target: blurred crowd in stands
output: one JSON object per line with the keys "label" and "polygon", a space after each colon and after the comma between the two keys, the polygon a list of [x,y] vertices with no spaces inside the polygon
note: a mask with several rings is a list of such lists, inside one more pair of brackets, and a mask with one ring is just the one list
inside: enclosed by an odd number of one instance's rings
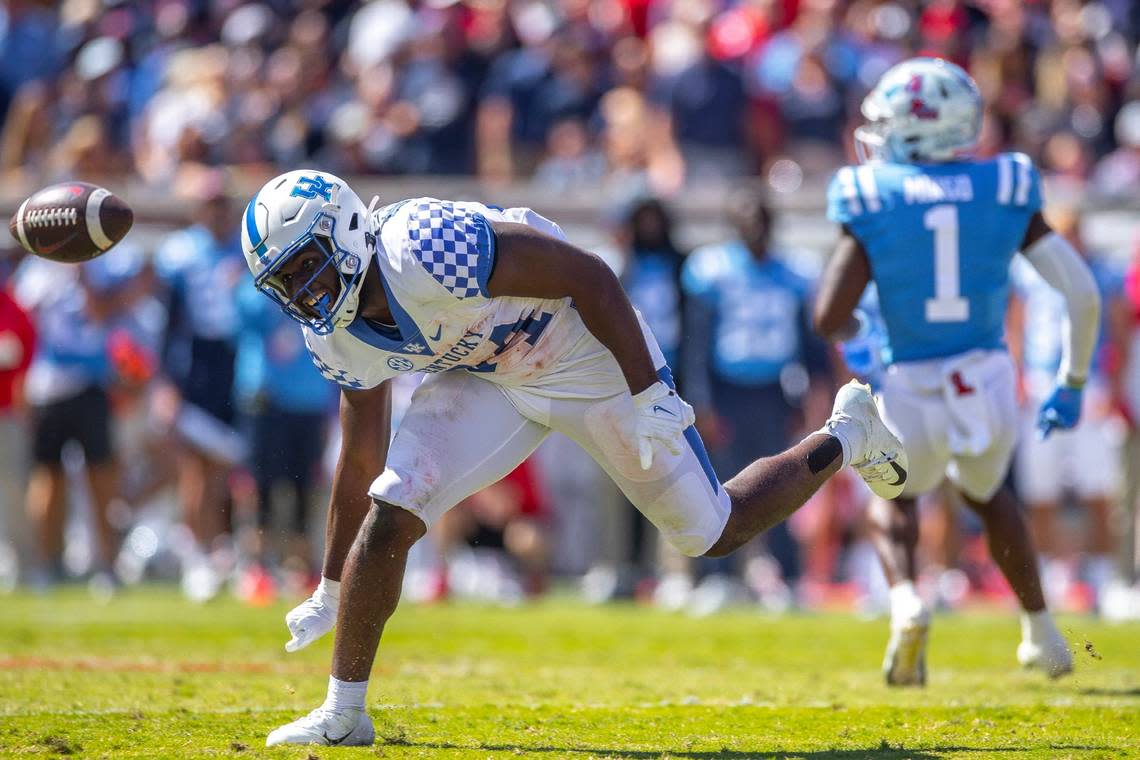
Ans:
{"label": "blurred crowd in stands", "polygon": [[[44,588],[81,577],[99,597],[142,579],[177,579],[189,598],[205,601],[229,587],[253,603],[309,592],[319,568],[323,508],[337,447],[336,389],[314,370],[297,327],[247,284],[232,182],[237,171],[259,178],[309,163],[345,175],[475,175],[489,185],[533,177],[550,190],[614,198],[594,223],[611,237],[626,288],[659,339],[721,475],[814,429],[826,418],[835,388],[854,373],[874,379],[874,331],[841,352],[817,339],[806,319],[822,252],[773,245],[772,195],[795,192],[847,161],[860,98],[888,66],[916,52],[943,56],[968,66],[987,102],[982,152],[1013,146],[1030,153],[1049,177],[1077,182],[1092,195],[1133,200],[1140,181],[1140,10],[1127,0],[1084,2],[816,0],[528,0],[410,1],[68,0],[58,3],[7,0],[0,15],[0,173],[22,180],[141,178],[184,208],[191,223],[150,246],[134,237],[81,268],[6,253],[0,260],[0,582]],[[693,562],[672,553],[584,454],[555,436],[515,473],[460,505],[417,547],[406,582],[408,599],[437,600],[454,594],[515,603],[545,590],[552,575],[578,578],[588,599],[635,598],[701,615],[740,602],[772,609],[854,604],[881,611],[886,590],[860,525],[868,493],[857,479],[837,477],[788,522],[730,560]],[[1011,478],[1028,506],[1053,601],[1065,608],[1139,617],[1135,547],[1140,465],[1140,258],[1128,269],[1082,243],[1080,211],[1054,207],[1051,218],[1094,263],[1106,299],[1102,342],[1081,428],[1043,449],[1028,436]],[[946,606],[1009,594],[969,516],[937,496],[923,506],[923,591]],[[1020,365],[1027,420],[1058,360],[1055,294],[1027,274],[1018,275],[1008,337]],[[690,252],[682,247],[674,213],[687,188],[756,176],[723,209],[730,236]],[[411,390],[400,387],[395,422]]]}
{"label": "blurred crowd in stands", "polygon": [[982,153],[1012,145],[1029,153],[1048,173],[1091,182],[1101,194],[1127,193],[1140,178],[1140,80],[1135,62],[1140,6],[1127,0],[377,0],[362,3],[343,0],[65,0],[59,3],[7,0],[0,23],[0,113],[3,117],[0,169],[40,175],[79,170],[92,175],[135,173],[159,187],[189,161],[240,167],[271,175],[276,166],[319,165],[340,174],[473,174],[495,182],[533,176],[550,185],[587,192],[636,180],[665,195],[699,181],[765,173],[774,189],[786,192],[842,163],[862,97],[889,66],[916,53],[940,56],[964,65],[977,79],[987,104]]}

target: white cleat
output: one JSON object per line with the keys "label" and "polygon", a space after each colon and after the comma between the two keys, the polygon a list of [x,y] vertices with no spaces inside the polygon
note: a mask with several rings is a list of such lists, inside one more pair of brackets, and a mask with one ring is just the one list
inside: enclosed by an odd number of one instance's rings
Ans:
{"label": "white cleat", "polygon": [[908,459],[900,441],[887,427],[880,416],[870,386],[852,379],[838,391],[835,399],[831,416],[820,431],[840,438],[847,443],[850,454],[850,464],[876,495],[886,499],[894,499],[900,495],[906,482],[908,473]]}
{"label": "white cleat", "polygon": [[1059,632],[1054,631],[1054,635],[1049,636],[1045,641],[1039,642],[1028,639],[1022,639],[1017,649],[1017,658],[1022,667],[1040,670],[1050,678],[1054,679],[1071,673],[1073,669],[1073,657],[1067,642]]}
{"label": "white cleat", "polygon": [[304,717],[276,729],[269,734],[266,741],[266,747],[287,744],[315,744],[325,746],[368,746],[374,743],[375,734],[372,721],[364,710],[349,710],[342,712],[334,712],[319,708]]}
{"label": "white cleat", "polygon": [[883,672],[887,684],[893,686],[924,686],[926,682],[925,652],[930,626],[930,616],[928,611],[922,609],[914,615],[898,622],[892,620],[891,633],[883,663]]}

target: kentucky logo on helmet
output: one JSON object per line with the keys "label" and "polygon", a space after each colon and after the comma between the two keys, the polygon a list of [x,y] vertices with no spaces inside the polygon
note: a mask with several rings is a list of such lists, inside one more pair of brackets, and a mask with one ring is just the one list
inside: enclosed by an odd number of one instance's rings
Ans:
{"label": "kentucky logo on helmet", "polygon": [[291,197],[299,197],[311,200],[319,196],[331,202],[331,193],[334,186],[326,181],[320,174],[311,177],[305,176],[300,177],[290,193]]}

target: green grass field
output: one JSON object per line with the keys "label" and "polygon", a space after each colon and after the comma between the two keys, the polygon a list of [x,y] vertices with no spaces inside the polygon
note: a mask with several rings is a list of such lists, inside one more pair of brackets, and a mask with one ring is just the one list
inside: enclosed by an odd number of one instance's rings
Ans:
{"label": "green grass field", "polygon": [[0,597],[0,757],[213,758],[493,757],[674,758],[1077,758],[1140,756],[1140,625],[1108,626],[1089,619],[1066,618],[1061,625],[1079,653],[1077,674],[1056,684],[1017,669],[1013,658],[1019,629],[1013,615],[979,614],[938,618],[932,636],[931,683],[925,690],[887,690],[877,672],[887,624],[830,613],[773,618],[743,610],[700,620],[629,606],[590,608],[565,599],[509,610],[457,605],[400,609],[387,631],[368,700],[379,738],[373,749],[263,748],[266,732],[318,705],[324,696],[331,639],[291,656],[284,652],[283,606],[255,610],[228,600],[196,608],[167,590],[133,591],[101,607],[75,589],[41,597]]}

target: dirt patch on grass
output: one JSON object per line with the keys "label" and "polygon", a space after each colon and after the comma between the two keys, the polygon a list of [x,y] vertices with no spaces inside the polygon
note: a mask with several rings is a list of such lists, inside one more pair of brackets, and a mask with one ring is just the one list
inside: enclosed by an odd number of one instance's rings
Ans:
{"label": "dirt patch on grass", "polygon": [[41,738],[38,743],[54,753],[64,755],[70,755],[82,752],[82,746],[77,743],[73,743],[62,737],[52,735],[48,735]]}

